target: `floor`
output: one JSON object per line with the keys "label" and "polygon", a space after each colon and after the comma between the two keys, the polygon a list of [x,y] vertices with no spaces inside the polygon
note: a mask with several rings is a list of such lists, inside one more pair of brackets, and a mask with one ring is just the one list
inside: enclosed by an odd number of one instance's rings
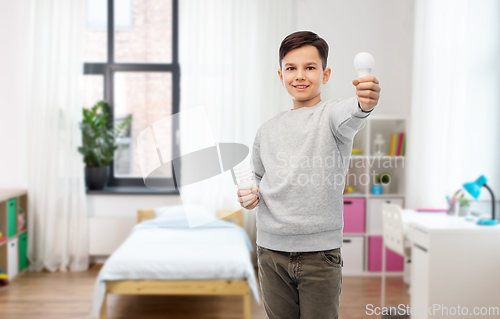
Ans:
{"label": "floor", "polygon": [[[91,313],[93,292],[95,280],[102,265],[92,265],[88,271],[82,272],[26,272],[7,286],[0,288],[0,319],[51,319],[94,318]],[[243,302],[242,297],[198,296],[136,296],[108,295],[108,319],[154,319],[158,318],[169,319],[242,319]],[[342,288],[340,318],[344,319],[365,318],[380,318],[375,315],[367,315],[367,305],[371,304],[375,307],[380,306],[380,277],[354,277],[344,276]],[[402,277],[387,277],[386,293],[386,304],[397,306],[401,304],[409,305],[408,285],[404,283]],[[257,304],[252,298],[252,318],[259,319],[266,319],[265,311],[262,304]]]}

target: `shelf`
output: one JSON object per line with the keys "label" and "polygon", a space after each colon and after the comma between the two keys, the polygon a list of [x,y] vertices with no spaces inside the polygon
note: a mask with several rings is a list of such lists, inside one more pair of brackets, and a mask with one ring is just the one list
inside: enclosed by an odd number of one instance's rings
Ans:
{"label": "shelf", "polygon": [[349,197],[376,198],[384,198],[401,197],[405,197],[405,195],[404,194],[396,193],[384,194],[376,195],[372,194],[356,193],[354,194],[348,193],[344,194],[343,193],[343,197]]}
{"label": "shelf", "polygon": [[180,191],[176,190],[155,190],[145,187],[113,187],[107,186],[102,190],[90,190],[86,187],[86,194],[89,195],[178,195]]}
{"label": "shelf", "polygon": [[363,156],[364,158],[373,159],[403,159],[406,157],[404,156],[393,156],[386,155],[382,156]]}
{"label": "shelf", "polygon": [[19,197],[26,194],[26,189],[0,189],[0,202],[6,201],[11,198]]}
{"label": "shelf", "polygon": [[[22,229],[18,229],[18,223],[21,209],[27,214],[28,197],[26,189],[0,189],[0,229],[5,237],[12,235],[4,241],[0,243],[0,269],[5,273],[9,274],[9,282],[13,281],[21,274],[25,272],[29,264],[27,257],[27,239],[28,227],[25,223]],[[15,203],[15,207],[11,205],[11,199],[16,199]],[[11,258],[18,259],[14,264]],[[25,215],[26,223],[28,221],[27,215]],[[14,240],[15,244],[10,245]]]}
{"label": "shelf", "polygon": [[14,235],[6,240],[2,242],[0,242],[0,246],[2,246],[2,245],[7,243],[14,238],[18,237],[23,234],[27,232],[26,228],[25,230],[24,228],[23,230],[19,232],[19,231]]}
{"label": "shelf", "polygon": [[[397,155],[388,155],[390,147],[391,134],[407,133],[409,117],[404,115],[395,115],[381,116],[373,114],[367,117],[366,126],[354,136],[352,149],[361,149],[361,154],[351,154],[345,182],[346,187],[352,187],[355,193],[343,193],[344,201],[354,198],[365,198],[365,216],[364,221],[358,221],[365,223],[365,232],[356,234],[344,233],[345,238],[352,235],[363,236],[365,240],[363,253],[364,271],[355,274],[362,276],[380,276],[380,272],[369,272],[370,266],[370,236],[383,236],[378,233],[382,226],[382,219],[381,206],[386,200],[404,207],[406,203],[407,161],[407,154]],[[388,173],[391,177],[390,185],[384,188],[384,193],[379,195],[372,194],[371,189],[376,182],[375,177],[383,173]],[[374,139],[380,133],[385,141],[385,155],[379,156],[374,155]],[[404,272],[391,272],[386,275],[401,276]],[[352,275],[347,270],[344,275]],[[406,146],[408,149],[408,140]]]}
{"label": "shelf", "polygon": [[391,193],[387,194],[379,194],[381,195],[368,194],[367,197],[372,198],[383,198],[400,197],[405,197],[405,195],[404,194],[394,193]]}

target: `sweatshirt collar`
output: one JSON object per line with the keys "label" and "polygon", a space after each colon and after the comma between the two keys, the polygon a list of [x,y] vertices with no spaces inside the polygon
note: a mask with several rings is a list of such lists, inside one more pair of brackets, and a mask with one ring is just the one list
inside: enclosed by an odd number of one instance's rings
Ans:
{"label": "sweatshirt collar", "polygon": [[302,107],[296,110],[295,110],[292,108],[288,111],[297,111],[303,109],[310,109],[315,107],[319,105],[325,101],[322,100],[320,101],[316,104],[312,106],[308,107]]}

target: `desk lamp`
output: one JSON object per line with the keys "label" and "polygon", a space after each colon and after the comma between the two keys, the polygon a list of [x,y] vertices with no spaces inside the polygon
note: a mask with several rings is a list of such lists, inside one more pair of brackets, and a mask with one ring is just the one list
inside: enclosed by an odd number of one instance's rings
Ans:
{"label": "desk lamp", "polygon": [[479,219],[477,222],[478,225],[495,225],[499,223],[495,218],[495,198],[493,193],[489,186],[486,184],[487,180],[485,176],[481,175],[476,181],[463,184],[464,189],[472,196],[476,199],[480,196],[480,189],[484,186],[489,192],[492,198],[492,215],[490,220]]}

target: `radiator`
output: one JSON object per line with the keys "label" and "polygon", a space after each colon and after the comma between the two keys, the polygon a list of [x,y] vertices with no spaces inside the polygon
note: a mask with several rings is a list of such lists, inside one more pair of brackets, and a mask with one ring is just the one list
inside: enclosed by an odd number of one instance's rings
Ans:
{"label": "radiator", "polygon": [[137,223],[137,218],[101,217],[91,217],[89,220],[89,256],[109,256],[122,244],[132,229]]}

